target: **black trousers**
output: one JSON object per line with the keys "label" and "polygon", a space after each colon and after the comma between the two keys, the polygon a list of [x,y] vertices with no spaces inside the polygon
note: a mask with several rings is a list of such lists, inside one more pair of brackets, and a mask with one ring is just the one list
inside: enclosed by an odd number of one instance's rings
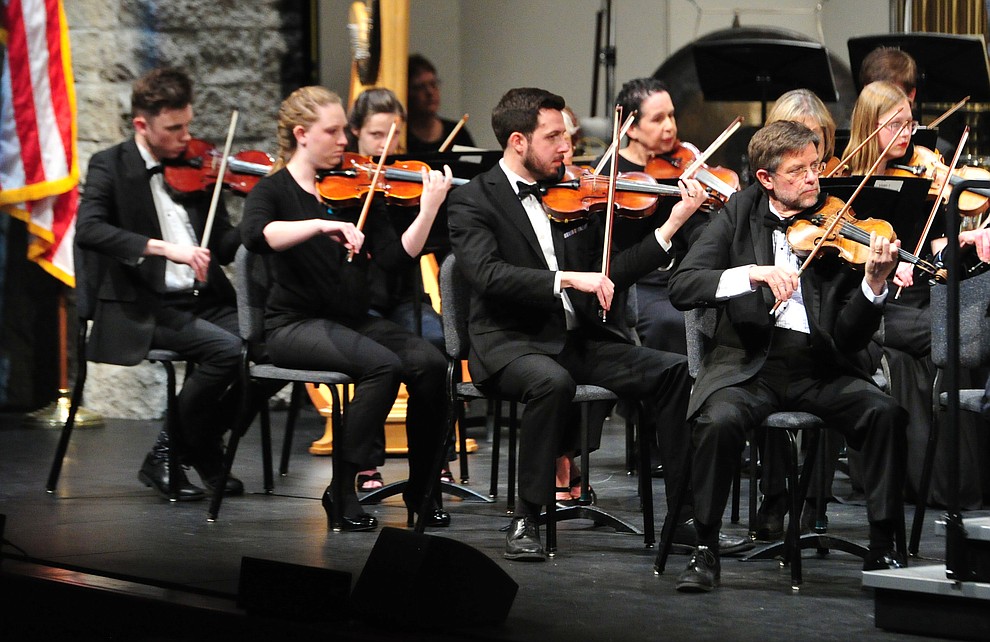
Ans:
{"label": "black trousers", "polygon": [[489,379],[480,383],[482,389],[489,389],[503,397],[518,400],[525,404],[520,426],[519,453],[519,495],[525,501],[542,506],[553,500],[555,458],[570,448],[580,427],[568,422],[576,385],[581,384],[597,385],[609,389],[622,399],[638,400],[644,406],[642,430],[652,431],[659,428],[666,468],[665,483],[672,488],[681,477],[688,446],[685,418],[690,386],[686,357],[618,342],[586,338],[577,332],[569,332],[564,348],[556,357],[538,354],[519,357]]}
{"label": "black trousers", "polygon": [[758,377],[743,384],[722,389],[712,394],[692,418],[692,439],[695,450],[692,471],[696,519],[705,526],[719,527],[729,494],[734,469],[738,464],[748,431],[759,425],[766,416],[778,410],[800,410],[814,413],[845,436],[848,444],[862,453],[864,482],[869,522],[903,519],[903,487],[905,471],[907,413],[897,402],[870,382],[850,375],[823,372],[822,366],[791,332],[778,330],[777,335],[788,339],[775,341],[764,367]]}
{"label": "black trousers", "polygon": [[300,321],[269,331],[267,338],[267,347],[273,364],[293,368],[340,371],[355,379],[355,392],[343,421],[343,430],[334,436],[334,442],[344,460],[357,466],[359,470],[381,466],[385,460],[384,424],[397,395],[400,382],[405,383],[408,394],[406,422],[410,472],[408,494],[420,493],[428,480],[429,471],[445,430],[447,401],[445,390],[446,359],[440,351],[426,340],[386,319],[370,316],[352,324],[317,318]]}
{"label": "black trousers", "polygon": [[157,312],[152,348],[177,351],[196,366],[184,378],[177,400],[182,433],[174,439],[174,445],[185,460],[204,460],[219,461],[222,456],[222,438],[224,433],[233,427],[238,417],[241,388],[237,385],[242,341],[239,336],[236,307],[213,299],[207,294],[197,297],[190,295],[165,296],[165,304]]}

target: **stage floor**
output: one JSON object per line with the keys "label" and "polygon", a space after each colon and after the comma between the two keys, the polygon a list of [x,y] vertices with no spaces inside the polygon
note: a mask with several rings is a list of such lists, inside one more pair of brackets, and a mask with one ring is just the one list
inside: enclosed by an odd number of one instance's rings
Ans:
{"label": "stage floor", "polygon": [[[158,422],[109,420],[104,427],[76,430],[55,496],[45,494],[44,487],[58,435],[56,430],[23,427],[20,414],[0,415],[0,512],[6,516],[3,574],[8,578],[23,566],[15,559],[24,556],[49,564],[168,587],[157,599],[180,600],[183,588],[231,597],[237,594],[241,558],[246,556],[349,572],[356,582],[377,538],[377,533],[329,533],[319,499],[331,475],[330,458],[309,456],[306,446],[323,434],[323,419],[309,409],[301,415],[288,476],[276,479],[276,495],[263,495],[259,432],[254,426],[242,442],[234,470],[248,489],[245,496],[225,499],[217,523],[206,522],[207,502],[169,504],[135,478],[138,468],[158,430]],[[789,570],[773,562],[745,562],[723,557],[722,588],[707,595],[683,595],[674,591],[674,581],[688,557],[673,554],[662,578],[651,570],[657,549],[644,547],[642,536],[619,533],[578,520],[559,524],[559,554],[544,564],[511,563],[503,559],[505,512],[505,456],[498,502],[480,503],[444,498],[453,521],[449,529],[428,529],[428,533],[461,541],[493,560],[520,585],[505,624],[442,633],[431,624],[444,622],[445,585],[421,587],[436,595],[437,611],[423,614],[423,630],[405,632],[373,622],[350,623],[346,628],[324,625],[327,631],[349,631],[355,639],[468,639],[540,641],[691,639],[699,640],[834,639],[878,640],[921,639],[875,629],[873,594],[861,587],[861,560],[837,551],[822,560],[805,551],[803,587],[796,595],[790,589]],[[602,448],[592,456],[591,481],[602,509],[642,528],[634,477],[626,476],[621,422],[608,422]],[[830,534],[866,543],[865,507],[851,504],[830,504]],[[487,493],[491,450],[482,428],[478,429],[479,452],[471,455],[471,488]],[[368,508],[384,526],[405,527],[405,510],[398,496]],[[941,562],[945,546],[930,523],[925,529],[918,564]],[[405,459],[392,457],[382,469],[386,483],[405,478]],[[198,639],[198,635],[158,637],[152,621],[146,630],[134,631],[127,639]],[[663,480],[654,480],[658,535],[665,511]],[[52,600],[42,608],[55,619],[72,613],[72,605]],[[15,622],[25,614],[5,599],[1,621]],[[277,458],[281,442],[284,413],[272,413]],[[848,492],[848,480],[839,476],[837,494]],[[727,530],[742,534],[743,525],[728,525]],[[744,520],[747,479],[743,478]]]}

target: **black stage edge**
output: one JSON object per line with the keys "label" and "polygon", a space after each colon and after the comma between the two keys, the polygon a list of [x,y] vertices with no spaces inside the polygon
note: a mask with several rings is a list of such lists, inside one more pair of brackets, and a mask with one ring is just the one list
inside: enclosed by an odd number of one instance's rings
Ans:
{"label": "black stage edge", "polygon": [[889,631],[937,637],[970,640],[990,640],[990,611],[986,600],[960,597],[951,597],[899,590],[875,589],[875,618],[877,627]]}
{"label": "black stage edge", "polygon": [[[297,613],[284,617],[246,611],[238,606],[239,596],[208,591],[195,591],[179,585],[147,584],[136,578],[124,579],[7,556],[0,575],[0,639],[21,641],[84,640],[126,640],[130,642],[205,642],[209,640],[237,640],[241,642],[270,642],[277,640],[331,639],[336,641],[373,642],[398,640],[396,629],[341,616],[340,611],[303,617]],[[400,637],[404,640],[461,640],[462,636],[431,631],[420,634],[403,629]],[[252,574],[257,577],[260,559],[251,562]],[[272,572],[270,565],[264,564],[266,572]],[[326,569],[307,569],[310,573]]]}

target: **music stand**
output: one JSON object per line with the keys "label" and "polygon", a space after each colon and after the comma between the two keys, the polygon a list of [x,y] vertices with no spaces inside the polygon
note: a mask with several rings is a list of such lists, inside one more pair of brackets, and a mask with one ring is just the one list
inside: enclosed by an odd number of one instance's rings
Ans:
{"label": "music stand", "polygon": [[[913,253],[931,208],[931,203],[927,197],[932,180],[916,177],[884,176],[874,176],[869,179],[853,203],[852,207],[857,219],[875,218],[885,220],[890,223],[904,250]],[[851,177],[825,178],[820,179],[821,190],[847,202],[862,181],[862,177]]]}
{"label": "music stand", "polygon": [[761,124],[766,121],[767,102],[792,89],[808,88],[826,103],[839,101],[827,50],[819,43],[789,40],[738,39],[723,41],[704,41],[695,43],[692,48],[699,83],[705,100],[718,101],[761,101]]}
{"label": "music stand", "polygon": [[916,103],[935,102],[954,103],[967,95],[971,97],[971,102],[990,102],[990,66],[988,62],[986,45],[982,35],[963,35],[928,33],[899,33],[856,37],[848,40],[849,58],[858,92],[862,89],[859,77],[859,70],[865,57],[877,47],[887,47],[899,49],[914,57],[918,70]]}

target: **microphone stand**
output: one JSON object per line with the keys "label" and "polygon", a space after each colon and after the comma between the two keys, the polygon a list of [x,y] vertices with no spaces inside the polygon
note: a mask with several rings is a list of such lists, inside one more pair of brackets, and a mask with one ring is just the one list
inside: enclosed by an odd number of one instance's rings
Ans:
{"label": "microphone stand", "polygon": [[[605,106],[607,111],[613,107],[616,93],[615,86],[616,49],[615,44],[615,22],[612,12],[612,0],[602,0],[602,8],[596,14],[595,45],[595,63],[593,71],[591,107],[590,112],[591,117],[597,117],[597,104],[600,68],[604,65],[605,69]],[[602,33],[604,29],[606,42],[602,45]]]}

